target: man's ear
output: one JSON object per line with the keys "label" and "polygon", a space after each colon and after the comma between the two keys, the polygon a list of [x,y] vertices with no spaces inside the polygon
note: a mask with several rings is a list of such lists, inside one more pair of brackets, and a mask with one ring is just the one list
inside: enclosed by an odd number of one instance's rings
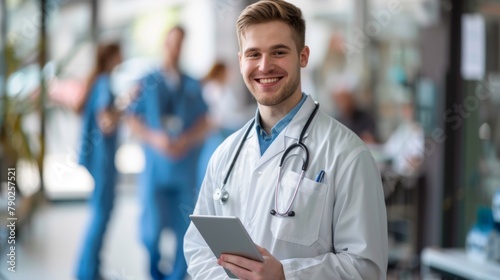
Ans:
{"label": "man's ear", "polygon": [[310,50],[308,46],[304,46],[304,47],[300,53],[299,57],[300,61],[300,66],[301,68],[305,68],[307,66],[310,53]]}

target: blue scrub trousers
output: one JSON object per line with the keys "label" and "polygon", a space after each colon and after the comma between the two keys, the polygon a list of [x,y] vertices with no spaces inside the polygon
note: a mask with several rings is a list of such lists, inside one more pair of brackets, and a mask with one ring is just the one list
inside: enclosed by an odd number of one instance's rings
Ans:
{"label": "blue scrub trousers", "polygon": [[109,168],[103,168],[93,174],[95,185],[93,193],[90,202],[90,220],[81,252],[80,261],[77,270],[77,279],[82,280],[94,280],[99,279],[100,252],[102,247],[104,236],[114,203],[116,180],[116,169],[107,167]]}
{"label": "blue scrub trousers", "polygon": [[[189,224],[189,214],[193,212],[194,205],[193,201],[194,195],[192,188],[188,187],[182,188],[155,188],[150,185],[142,189],[141,197],[143,208],[140,231],[141,239],[145,246],[149,254],[150,274],[153,280],[184,280],[187,274],[187,265],[184,257],[183,248],[183,240]],[[169,228],[175,233],[176,241],[176,246],[175,261],[173,265],[173,269],[168,275],[161,272],[158,267],[161,257],[159,245],[162,229]]]}

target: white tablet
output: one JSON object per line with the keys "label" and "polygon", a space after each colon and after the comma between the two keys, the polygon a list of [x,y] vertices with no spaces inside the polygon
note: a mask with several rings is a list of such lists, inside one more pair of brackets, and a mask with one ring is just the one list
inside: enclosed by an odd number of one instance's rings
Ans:
{"label": "white tablet", "polygon": [[[246,258],[262,262],[265,261],[241,222],[237,217],[227,216],[189,215],[191,220],[201,234],[217,259],[224,253],[242,256]],[[230,278],[238,278],[228,270],[226,272]]]}

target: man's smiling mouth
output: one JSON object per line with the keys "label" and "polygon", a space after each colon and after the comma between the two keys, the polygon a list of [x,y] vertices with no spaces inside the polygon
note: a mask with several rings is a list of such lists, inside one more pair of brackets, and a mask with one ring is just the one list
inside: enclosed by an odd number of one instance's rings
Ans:
{"label": "man's smiling mouth", "polygon": [[258,82],[262,84],[267,84],[274,83],[280,80],[282,78],[260,78],[262,79],[257,79]]}

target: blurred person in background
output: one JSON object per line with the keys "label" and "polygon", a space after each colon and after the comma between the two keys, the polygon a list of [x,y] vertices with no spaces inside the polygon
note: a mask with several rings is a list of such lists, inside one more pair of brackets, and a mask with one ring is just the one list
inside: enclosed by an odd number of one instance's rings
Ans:
{"label": "blurred person in background", "polygon": [[99,270],[100,262],[100,254],[104,236],[114,203],[117,172],[114,161],[117,145],[117,126],[119,114],[114,108],[114,96],[110,89],[110,74],[113,68],[122,61],[121,49],[119,44],[111,43],[98,46],[94,68],[87,83],[87,93],[82,103],[77,106],[82,113],[82,137],[79,155],[79,163],[85,167],[93,177],[95,184],[90,200],[91,213],[88,228],[82,246],[76,272],[77,280],[92,280],[101,278]]}
{"label": "blurred person in background", "polygon": [[[207,118],[207,107],[202,97],[201,86],[199,82],[183,73],[179,67],[179,61],[185,32],[182,27],[176,26],[168,32],[164,46],[165,56],[161,68],[145,76],[139,83],[140,91],[136,102],[131,106],[129,124],[132,130],[142,141],[146,159],[146,166],[141,176],[139,189],[142,208],[140,231],[141,238],[148,252],[150,265],[150,272],[152,279],[175,279],[180,280],[185,278],[187,267],[183,254],[183,237],[189,222],[188,214],[193,210],[196,186],[196,173],[200,148],[203,141],[210,128]],[[162,230],[168,227],[174,231],[177,243],[174,263],[172,271],[168,273],[161,271],[158,266],[161,259],[159,244]]]}
{"label": "blurred person in background", "polygon": [[367,144],[372,144],[377,142],[376,125],[373,116],[361,109],[356,100],[356,92],[358,89],[358,81],[354,75],[343,75],[342,78],[338,78],[336,83],[331,91],[332,95],[332,100],[336,109],[336,113],[335,118],[340,122],[346,126],[356,134]]}
{"label": "blurred person in background", "polygon": [[[232,90],[228,82],[229,78],[229,73],[227,65],[223,62],[217,60],[213,65],[208,73],[202,81],[203,87],[203,96],[204,100],[208,106],[209,114],[209,119],[211,127],[211,133],[205,142],[201,152],[198,170],[198,180],[197,187],[199,188],[203,180],[208,162],[211,156],[216,149],[223,141],[226,138],[246,123],[248,117],[245,113],[249,108],[244,104],[245,98],[236,95],[238,94]],[[254,111],[253,106],[250,110]]]}
{"label": "blurred person in background", "polygon": [[387,158],[390,160],[391,170],[399,176],[404,176],[406,177],[418,174],[418,172],[424,157],[424,131],[420,124],[414,119],[414,103],[406,92],[402,92],[396,101],[399,106],[401,121],[383,146],[383,150]]}

